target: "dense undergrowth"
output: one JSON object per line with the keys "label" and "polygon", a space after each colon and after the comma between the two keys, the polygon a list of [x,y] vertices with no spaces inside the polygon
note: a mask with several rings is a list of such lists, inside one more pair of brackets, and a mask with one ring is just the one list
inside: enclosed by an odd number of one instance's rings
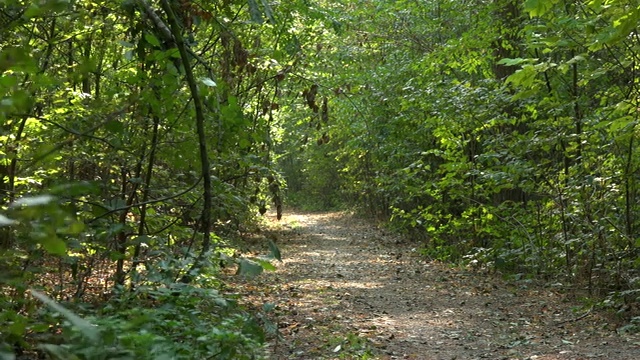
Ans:
{"label": "dense undergrowth", "polygon": [[[218,244],[216,252],[207,253],[197,270],[192,268],[196,255],[184,257],[168,251],[156,253],[137,268],[130,267],[131,274],[122,285],[113,285],[114,273],[111,260],[98,258],[96,251],[80,254],[65,250],[61,255],[47,239],[30,236],[31,242],[2,253],[3,283],[0,294],[0,322],[4,325],[0,331],[0,358],[4,360],[42,358],[46,355],[52,359],[255,359],[265,356],[263,347],[267,334],[273,335],[273,327],[261,311],[245,309],[239,305],[240,296],[218,279],[223,266],[235,269],[237,276],[256,276],[265,269],[274,269],[269,260],[280,258],[278,249],[271,243],[270,247],[263,247],[264,255],[256,257],[240,256],[228,244]],[[23,198],[9,213],[11,220],[34,232],[48,229],[50,221],[69,219],[68,215],[50,195],[33,198]],[[177,281],[185,271],[191,275],[191,281]]]}
{"label": "dense undergrowth", "polygon": [[238,307],[234,298],[219,293],[214,289],[188,285],[168,287],[139,288],[134,291],[115,295],[109,300],[96,304],[70,303],[66,309],[44,295],[32,291],[46,306],[34,304],[32,299],[23,304],[25,309],[30,307],[34,309],[29,319],[2,319],[13,325],[4,333],[6,342],[2,354],[2,359],[24,359],[41,358],[44,352],[52,359],[216,359],[255,359],[263,356],[264,330],[254,317]]}
{"label": "dense undergrowth", "polygon": [[[266,268],[272,268],[266,257],[253,259],[228,256],[234,249],[218,247],[219,251],[208,253],[198,269],[191,269],[196,255],[184,257],[170,251],[157,252],[137,268],[131,268],[131,274],[123,284],[113,286],[114,273],[111,260],[100,258],[96,242],[92,251],[78,252],[79,248],[67,248],[64,242],[56,243],[50,238],[33,236],[44,230],[67,239],[73,238],[59,230],[66,221],[72,227],[73,220],[53,196],[24,198],[14,204],[8,213],[12,222],[18,223],[29,241],[2,252],[2,285],[0,295],[0,321],[3,325],[0,331],[0,359],[26,359],[41,358],[46,354],[53,359],[189,359],[197,358],[236,359],[255,359],[264,355],[262,348],[265,338],[265,322],[258,320],[260,313],[250,313],[238,305],[238,297],[217,278],[222,266],[235,266],[239,277],[256,275]],[[192,281],[176,281],[183,272],[190,272]]]}
{"label": "dense undergrowth", "polygon": [[[241,257],[247,234],[255,233],[255,218],[272,207],[280,218],[286,195],[292,204],[311,209],[356,208],[420,244],[425,257],[526,278],[539,278],[564,285],[622,313],[637,306],[640,296],[640,194],[638,53],[640,11],[633,1],[500,0],[491,2],[431,1],[222,1],[121,0],[35,1],[9,0],[0,4],[0,309],[3,355],[44,351],[82,358],[82,347],[111,358],[110,350],[135,357],[139,347],[150,357],[162,348],[177,358],[186,350],[233,357],[252,356],[248,350],[265,336],[216,279],[222,262],[236,265],[240,275],[254,275],[274,267],[266,256]],[[88,339],[73,316],[60,317],[29,295],[33,288],[98,326],[105,334],[106,344]],[[278,259],[280,253],[273,243],[265,252]],[[235,355],[224,343],[237,344]]]}
{"label": "dense undergrowth", "polygon": [[[59,359],[172,358],[252,358],[260,356],[265,324],[237,305],[237,296],[228,294],[219,278],[222,265],[236,267],[239,276],[251,276],[273,268],[267,255],[280,257],[274,244],[259,256],[241,256],[238,250],[246,247],[243,236],[255,230],[256,217],[271,207],[281,216],[283,180],[276,169],[272,147],[279,137],[277,111],[286,106],[285,84],[298,65],[310,29],[328,20],[324,14],[302,2],[290,2],[277,6],[266,1],[187,2],[134,0],[27,1],[11,0],[0,2],[0,345],[2,359],[33,358],[46,352]],[[308,84],[291,82],[291,89],[302,89]],[[34,290],[45,295],[37,301]]]}

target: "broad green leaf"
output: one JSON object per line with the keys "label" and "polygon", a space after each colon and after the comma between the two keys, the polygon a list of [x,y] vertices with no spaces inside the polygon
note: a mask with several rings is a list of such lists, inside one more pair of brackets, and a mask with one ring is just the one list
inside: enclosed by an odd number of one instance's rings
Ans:
{"label": "broad green leaf", "polygon": [[79,329],[81,334],[96,344],[98,344],[100,340],[100,334],[99,329],[87,321],[57,303],[46,295],[35,290],[31,289],[30,291],[32,295],[44,303],[52,309],[63,315],[71,324]]}
{"label": "broad green leaf", "polygon": [[245,137],[241,137],[238,143],[239,148],[242,149],[247,149],[251,146],[251,142],[247,139]]}
{"label": "broad green leaf", "polygon": [[43,9],[33,2],[25,12],[24,11],[23,17],[27,19],[33,18],[41,15],[44,11],[44,9]]}
{"label": "broad green leaf", "polygon": [[621,40],[625,38],[633,31],[637,28],[640,16],[640,12],[637,8],[633,11],[630,11],[620,18],[614,21],[613,25],[617,31],[617,36],[612,40],[617,41]]}
{"label": "broad green leaf", "polygon": [[275,20],[271,6],[267,0],[261,0],[261,1],[264,11],[265,14],[271,23],[275,23]]}
{"label": "broad green leaf", "polygon": [[113,261],[121,260],[125,259],[126,255],[123,254],[115,251],[111,251],[108,255],[110,260]]}
{"label": "broad green leaf", "polygon": [[91,207],[91,214],[95,217],[97,218],[102,216],[108,212],[108,211],[109,210],[104,207],[94,204],[92,204]]}
{"label": "broad green leaf", "polygon": [[137,245],[145,243],[148,243],[150,239],[150,237],[146,235],[139,235],[141,236],[136,236],[132,238],[131,243],[133,245]]}
{"label": "broad green leaf", "polygon": [[588,2],[588,6],[597,11],[599,11],[602,7],[603,0],[592,0]]}
{"label": "broad green leaf", "polygon": [[281,50],[276,49],[276,50],[273,51],[271,57],[277,62],[283,62],[286,58],[286,54]]}
{"label": "broad green leaf", "polygon": [[532,85],[535,79],[537,72],[534,67],[535,66],[530,65],[526,65],[507,78],[506,83],[510,83],[515,86],[519,86],[528,87]]}
{"label": "broad green leaf", "polygon": [[262,23],[263,21],[262,13],[256,1],[257,0],[248,0],[249,11],[250,15],[252,21],[258,23]]}
{"label": "broad green leaf", "polygon": [[517,58],[505,58],[498,61],[498,64],[509,66],[519,65],[526,62],[529,62],[533,59]]}
{"label": "broad green leaf", "polygon": [[238,99],[234,96],[229,96],[227,105],[221,108],[221,112],[226,123],[236,125],[241,125],[244,120],[244,116],[242,110],[238,104]]}
{"label": "broad green leaf", "polygon": [[343,33],[343,29],[344,27],[343,23],[339,21],[336,19],[331,19],[331,22],[333,30],[337,33],[336,34],[340,35]]}
{"label": "broad green leaf", "polygon": [[159,47],[158,48],[161,46],[160,42],[157,37],[150,33],[145,33],[144,37],[147,42],[155,47]]}
{"label": "broad green leaf", "polygon": [[6,329],[7,333],[20,336],[23,336],[27,327],[27,319],[24,315],[18,314],[13,315],[15,316],[11,316],[11,322],[10,320],[8,326]]}
{"label": "broad green leaf", "polygon": [[47,236],[38,240],[38,241],[48,253],[56,255],[66,255],[66,245],[64,241],[59,238],[55,236]]}
{"label": "broad green leaf", "polygon": [[271,240],[270,239],[268,244],[271,252],[272,257],[282,262],[281,253],[279,249],[275,243]]}
{"label": "broad green leaf", "polygon": [[41,16],[50,13],[54,13],[60,11],[66,10],[69,6],[69,1],[65,0],[51,0],[49,1],[39,2],[37,5],[34,1],[28,9],[27,9],[23,15],[23,17],[27,19]]}
{"label": "broad green leaf", "polygon": [[83,222],[79,221],[73,221],[72,223],[65,227],[58,230],[57,232],[58,234],[71,235],[77,235],[81,233],[85,229],[85,225]]}
{"label": "broad green leaf", "polygon": [[39,344],[38,347],[46,352],[51,357],[56,360],[78,360],[79,358],[75,355],[71,353],[61,345],[51,344]]}
{"label": "broad green leaf", "polygon": [[117,43],[126,48],[134,49],[134,45],[131,43],[123,40],[119,40]]}
{"label": "broad green leaf", "polygon": [[553,8],[553,7],[559,0],[526,0],[524,6],[525,10],[529,13],[531,17],[538,17],[543,15]]}
{"label": "broad green leaf", "polygon": [[117,198],[109,201],[108,202],[106,205],[106,207],[110,210],[122,209],[126,207],[126,203],[123,199]]}
{"label": "broad green leaf", "polygon": [[264,270],[263,266],[253,261],[246,259],[240,259],[238,265],[238,269],[236,273],[237,275],[241,275],[251,277],[253,277],[261,274]]}
{"label": "broad green leaf", "polygon": [[577,55],[568,61],[567,60],[567,64],[571,64],[579,62],[583,62],[587,60],[586,59],[583,55]]}
{"label": "broad green leaf", "polygon": [[292,36],[285,44],[285,50],[289,55],[293,55],[298,54],[301,50],[302,47],[300,41],[297,36]]}
{"label": "broad green leaf", "polygon": [[[5,77],[0,77],[0,87],[4,87],[8,88],[17,85],[18,81],[18,78],[14,76],[3,76]],[[7,63],[5,63],[1,65],[4,65],[5,67],[9,67]],[[2,104],[6,106],[11,105],[9,104]],[[3,59],[3,61],[9,62],[8,61],[8,60]],[[5,99],[10,101],[10,98]]]}
{"label": "broad green leaf", "polygon": [[181,56],[178,48],[172,48],[165,51],[165,52],[169,57],[174,58],[180,59]]}
{"label": "broad green leaf", "polygon": [[257,258],[257,259],[254,260],[265,270],[270,271],[275,271],[276,269],[276,267],[267,260]]}
{"label": "broad green leaf", "polygon": [[110,132],[112,133],[121,134],[124,132],[124,126],[121,121],[116,120],[112,120],[105,123],[105,129]]}

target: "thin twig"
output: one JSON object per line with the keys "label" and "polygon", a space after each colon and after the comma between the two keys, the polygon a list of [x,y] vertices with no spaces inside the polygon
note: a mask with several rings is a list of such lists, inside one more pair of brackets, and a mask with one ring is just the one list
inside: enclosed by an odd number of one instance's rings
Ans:
{"label": "thin twig", "polygon": [[557,326],[560,326],[568,323],[575,322],[579,321],[585,318],[591,314],[593,309],[593,305],[588,311],[581,315],[576,318],[571,319],[559,322],[553,325]]}

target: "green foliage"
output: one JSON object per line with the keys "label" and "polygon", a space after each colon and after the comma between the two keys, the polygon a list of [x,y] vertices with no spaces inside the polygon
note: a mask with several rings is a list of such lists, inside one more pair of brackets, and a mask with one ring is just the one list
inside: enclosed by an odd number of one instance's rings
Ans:
{"label": "green foliage", "polygon": [[[132,320],[126,306],[90,320],[111,336],[111,342],[98,344],[73,330],[65,331],[67,342],[46,348],[54,356],[82,357],[82,347],[106,355],[138,356],[136,348],[183,356],[182,337],[195,349],[234,356],[221,339],[242,350],[262,340],[253,330],[236,331],[251,321],[219,305],[217,315],[196,323],[183,311],[200,309],[181,299],[204,295],[190,287],[178,298],[148,292],[205,277],[214,289],[220,260],[235,262],[241,275],[254,276],[275,268],[271,261],[282,257],[273,243],[268,257],[219,257],[272,206],[281,218],[285,201],[311,209],[355,207],[422,243],[424,256],[529,276],[566,277],[613,302],[636,301],[638,270],[639,185],[637,60],[640,47],[635,31],[640,14],[634,1],[489,1],[383,2],[233,1],[202,3],[180,2],[180,7],[159,9],[157,2],[88,1],[6,2],[0,6],[0,291],[1,319],[10,325],[0,346],[3,355],[11,348],[34,351],[27,334],[46,332],[40,326],[56,322],[38,313],[26,289],[42,289],[50,298],[94,302],[112,290],[163,298],[171,309],[140,307],[150,319],[148,329]],[[185,316],[170,321],[170,310]],[[180,326],[179,339],[167,336]]]}
{"label": "green foliage", "polygon": [[553,9],[553,7],[557,4],[558,0],[527,0],[524,5],[525,10],[529,13],[531,17],[541,16]]}
{"label": "green foliage", "polygon": [[31,293],[66,318],[62,331],[63,344],[40,344],[39,348],[43,349],[54,359],[185,359],[212,357],[219,359],[253,359],[262,356],[261,344],[264,340],[261,329],[255,321],[246,314],[239,311],[233,301],[225,298],[213,290],[207,290],[189,286],[169,288],[138,288],[134,294],[125,294],[124,298],[107,303],[100,311],[100,316],[84,320],[47,297],[34,291]]}
{"label": "green foliage", "polygon": [[331,351],[336,354],[336,358],[341,359],[358,359],[362,360],[373,359],[374,356],[368,340],[353,333],[348,333],[343,337],[333,337],[330,339],[328,344]]}
{"label": "green foliage", "polygon": [[[431,3],[401,2],[333,6],[334,14],[342,23],[355,25],[341,33],[319,32],[315,41],[319,59],[305,70],[306,91],[290,106],[286,126],[289,139],[282,144],[280,163],[292,197],[311,203],[354,205],[373,216],[388,221],[389,227],[421,242],[425,256],[523,276],[570,279],[596,296],[610,296],[617,303],[634,300],[617,295],[637,291],[638,219],[638,156],[637,70],[638,38],[632,35],[638,21],[637,5],[627,1],[590,1],[561,3],[554,0],[526,1],[497,1],[485,4],[444,1]],[[314,98],[328,97],[329,120],[326,124],[308,96],[313,88]],[[329,144],[322,140],[325,132],[331,136]]]}
{"label": "green foliage", "polygon": [[[301,55],[299,23],[312,11],[303,1],[276,5],[266,1],[237,1],[201,4],[187,2],[174,9],[179,26],[171,26],[170,11],[161,10],[157,1],[97,1],[27,3],[11,1],[0,4],[0,286],[1,319],[12,326],[0,329],[2,354],[48,352],[56,358],[156,358],[199,358],[215,354],[220,358],[252,358],[264,340],[248,315],[233,306],[213,306],[214,300],[225,300],[222,296],[200,293],[198,288],[173,289],[176,282],[204,281],[213,289],[223,286],[218,279],[222,250],[239,242],[246,230],[256,227],[258,213],[272,204],[282,216],[284,180],[275,167],[274,143],[278,133],[279,110],[285,106],[281,89],[289,85],[289,77]],[[127,306],[100,314],[72,305],[66,306],[97,324],[107,342],[96,342],[70,323],[61,342],[39,348],[40,338],[59,320],[50,314],[42,315],[27,294],[29,288],[40,289],[48,298],[71,303],[111,304],[121,298],[131,299]],[[270,245],[271,257],[257,258],[232,257],[246,275],[256,275],[265,270],[275,270],[272,259],[282,260],[277,246]],[[162,298],[168,309],[141,306],[144,288],[170,288],[180,296]],[[194,318],[200,303],[181,303],[183,297],[205,297],[212,313]],[[136,311],[159,323],[134,326]],[[118,289],[118,296],[111,298],[113,289]],[[196,81],[185,75],[189,69]],[[192,119],[203,117],[197,125]]]}
{"label": "green foliage", "polygon": [[[176,271],[188,267],[166,252],[148,271],[138,273],[134,281],[148,283],[131,291],[120,288],[117,295],[96,309],[90,307],[78,308],[92,316],[85,320],[40,292],[31,289],[31,294],[54,311],[53,316],[36,310],[35,304],[25,298],[0,297],[3,306],[0,318],[7,327],[1,329],[3,358],[11,359],[10,346],[19,347],[31,352],[43,351],[56,359],[107,359],[120,358],[143,359],[185,359],[214,355],[221,359],[251,359],[261,356],[264,339],[262,327],[248,314],[239,309],[235,300],[222,295],[216,290],[175,283]],[[33,233],[65,228],[59,224],[69,223],[70,216],[51,195],[22,198],[11,205],[7,214],[7,225],[29,226]],[[2,286],[10,286],[24,294],[26,284],[32,281],[36,270],[26,273],[13,272],[19,252],[2,252],[2,268],[9,271],[3,274]],[[66,253],[65,241],[61,244],[62,250],[51,246],[48,238],[34,236],[31,246],[62,257],[65,261],[79,261]],[[250,275],[257,275],[264,268],[272,271],[274,267],[265,259],[256,259],[259,270]],[[274,258],[281,259],[278,248],[273,244],[271,250]],[[58,331],[57,313],[66,320]],[[209,281],[201,285],[216,286],[215,282]],[[34,262],[35,258],[32,253],[27,259]],[[24,315],[25,311],[35,313],[28,317]],[[240,264],[250,260],[239,259]],[[21,244],[19,248],[26,248],[26,244]]]}

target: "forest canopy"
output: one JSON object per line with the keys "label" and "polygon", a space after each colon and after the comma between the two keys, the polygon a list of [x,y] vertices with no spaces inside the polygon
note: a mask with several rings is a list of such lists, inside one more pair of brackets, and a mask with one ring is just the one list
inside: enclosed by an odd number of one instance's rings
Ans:
{"label": "forest canopy", "polygon": [[[639,70],[640,37],[637,30],[640,8],[634,1],[498,0],[491,1],[411,0],[308,1],[230,0],[208,2],[184,0],[3,0],[0,4],[0,319],[0,357],[10,359],[43,351],[60,360],[108,351],[138,359],[165,353],[168,358],[200,358],[198,351],[228,359],[253,358],[271,327],[258,321],[224,292],[220,272],[232,265],[242,277],[273,269],[281,255],[277,246],[266,239],[259,255],[242,255],[247,239],[258,232],[260,216],[272,210],[279,219],[286,205],[309,209],[350,208],[378,220],[417,243],[426,258],[459,263],[522,277],[560,279],[609,304],[637,303],[639,293],[640,162],[638,158]],[[171,316],[216,308],[198,319],[184,315],[176,324]],[[77,314],[95,319],[105,336],[98,340],[90,324]],[[43,303],[67,319],[39,310]],[[168,328],[179,329],[169,341]]]}

